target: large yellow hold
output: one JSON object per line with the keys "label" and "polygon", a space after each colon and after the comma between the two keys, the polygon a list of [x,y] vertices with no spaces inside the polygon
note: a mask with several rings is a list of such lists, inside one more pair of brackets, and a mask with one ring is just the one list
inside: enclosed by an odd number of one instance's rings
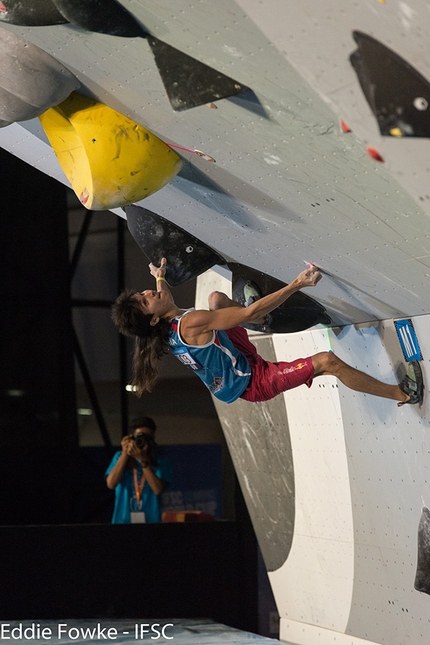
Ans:
{"label": "large yellow hold", "polygon": [[130,119],[105,105],[73,92],[64,102],[46,111],[39,118],[61,166],[73,189],[83,205],[92,210],[105,210],[137,202],[157,191],[171,181],[181,168],[181,160],[177,153],[152,133]]}

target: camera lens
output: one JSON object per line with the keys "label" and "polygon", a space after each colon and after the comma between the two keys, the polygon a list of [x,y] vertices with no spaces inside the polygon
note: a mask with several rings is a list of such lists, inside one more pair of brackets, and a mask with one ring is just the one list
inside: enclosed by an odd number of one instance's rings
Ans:
{"label": "camera lens", "polygon": [[137,447],[141,449],[142,448],[146,446],[149,442],[149,438],[146,434],[142,433],[139,433],[133,438],[135,442]]}

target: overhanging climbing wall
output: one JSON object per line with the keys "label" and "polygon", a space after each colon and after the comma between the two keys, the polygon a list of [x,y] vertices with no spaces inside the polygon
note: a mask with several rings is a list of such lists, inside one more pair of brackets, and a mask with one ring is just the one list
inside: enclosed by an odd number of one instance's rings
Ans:
{"label": "overhanging climbing wall", "polygon": [[[381,136],[378,126],[379,109],[405,108],[404,96],[412,100],[411,112],[428,121],[424,89],[418,95],[402,94],[396,102],[378,86],[379,101],[373,112],[350,58],[359,45],[353,35],[356,31],[373,39],[429,80],[430,64],[425,52],[430,35],[427,2],[416,0],[411,7],[407,3],[346,0],[340,5],[337,1],[285,0],[200,0],[195,4],[182,0],[110,1],[101,14],[97,9],[100,0],[35,3],[30,0],[2,0],[0,14],[5,72],[0,88],[22,98],[31,111],[12,109],[0,114],[0,121],[12,124],[0,129],[0,145],[38,168],[67,183],[38,119],[30,119],[35,104],[34,89],[41,91],[44,109],[65,99],[71,89],[97,101],[144,128],[177,151],[183,161],[181,170],[167,185],[142,201],[145,207],[195,235],[225,257],[290,282],[307,260],[317,263],[332,279],[320,285],[319,300],[338,324],[363,322],[405,314],[418,315],[430,313],[428,282],[430,223],[428,140],[405,135],[417,129],[408,114],[388,127],[402,136]],[[32,59],[39,59],[41,70],[53,63],[53,74],[28,84],[24,59],[9,55],[20,48],[21,38],[32,47]],[[31,12],[45,4],[71,8],[71,13],[30,26],[25,16],[13,21],[13,6]],[[198,79],[209,78],[199,64],[209,65],[221,88],[202,87]],[[192,73],[184,75],[175,65],[185,55],[194,58]],[[365,153],[370,147],[386,160],[379,163]],[[184,105],[183,96],[190,97],[197,89],[197,104]],[[65,94],[55,99],[58,84],[64,85]],[[100,147],[96,136],[92,136],[88,146]],[[389,86],[395,86],[400,77],[395,71]],[[176,70],[172,88],[171,68],[174,62]],[[340,127],[345,120],[350,132]],[[111,22],[110,12],[119,17]]]}
{"label": "overhanging climbing wall", "polygon": [[[430,505],[429,469],[430,459],[429,417],[426,407],[405,406],[398,408],[394,402],[350,391],[332,377],[318,377],[310,389],[302,386],[261,405],[240,401],[230,405],[215,402],[264,558],[281,618],[281,640],[302,645],[383,643],[420,645],[428,642],[428,596],[414,589],[418,555],[418,531],[423,508]],[[260,353],[269,359],[288,360],[331,349],[346,362],[386,382],[395,383],[402,374],[405,363],[393,320],[329,329],[321,327],[299,333],[268,336],[256,334],[252,338]],[[424,358],[421,364],[426,377],[429,373],[429,315],[412,319]],[[212,271],[199,278],[198,306],[202,306],[209,291],[229,288],[228,280]]]}

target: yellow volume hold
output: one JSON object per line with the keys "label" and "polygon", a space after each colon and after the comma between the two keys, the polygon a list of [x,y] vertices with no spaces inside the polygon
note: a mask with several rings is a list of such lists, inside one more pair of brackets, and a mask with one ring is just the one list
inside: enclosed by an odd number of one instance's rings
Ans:
{"label": "yellow volume hold", "polygon": [[83,205],[90,210],[104,210],[124,206],[141,200],[162,188],[174,178],[181,168],[182,163],[178,154],[151,132],[115,110],[94,100],[74,92],[62,103],[47,110],[39,118],[46,134],[61,166],[74,191]]}

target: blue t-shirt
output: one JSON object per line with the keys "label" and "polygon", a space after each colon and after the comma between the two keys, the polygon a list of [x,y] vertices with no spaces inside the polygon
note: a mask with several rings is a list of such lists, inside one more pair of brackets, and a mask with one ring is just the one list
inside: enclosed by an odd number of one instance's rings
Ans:
{"label": "blue t-shirt", "polygon": [[188,311],[171,322],[171,333],[169,341],[171,353],[189,368],[193,370],[215,397],[227,403],[232,403],[242,395],[249,383],[251,375],[251,369],[248,361],[244,354],[233,345],[225,331],[214,331],[212,339],[209,343],[199,346],[188,345],[181,339],[180,328],[181,319],[190,312]]}
{"label": "blue t-shirt", "polygon": [[[121,480],[115,488],[115,504],[112,519],[112,523],[131,523],[130,510],[138,510],[133,473],[133,469],[125,467]],[[145,514],[145,521],[153,523],[161,521],[160,505],[159,497],[151,489],[147,481],[145,481],[142,492],[141,499],[142,502],[141,509]],[[171,485],[173,481],[172,473],[170,463],[166,458],[160,457],[152,468],[155,475],[167,483]],[[105,474],[106,478],[117,462],[122,452],[118,450],[115,454]],[[142,477],[142,469],[140,463],[136,460],[138,482],[140,482]]]}

